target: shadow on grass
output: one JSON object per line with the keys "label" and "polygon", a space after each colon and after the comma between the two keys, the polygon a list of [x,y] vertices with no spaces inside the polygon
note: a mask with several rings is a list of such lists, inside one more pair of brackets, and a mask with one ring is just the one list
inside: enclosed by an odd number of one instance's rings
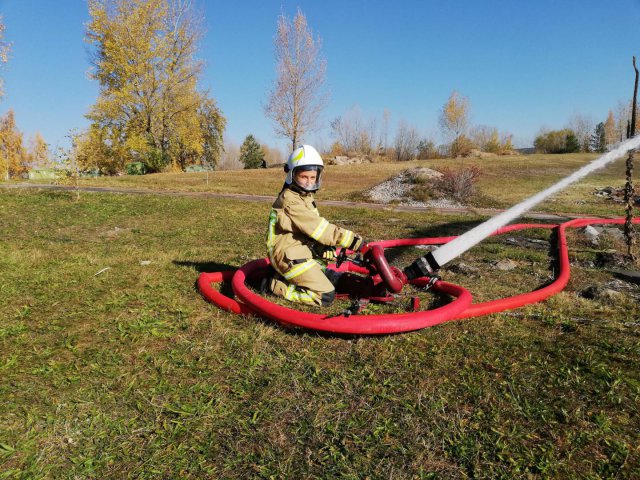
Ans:
{"label": "shadow on grass", "polygon": [[[469,220],[467,221],[459,221],[442,224],[423,226],[416,225],[409,236],[409,238],[423,238],[444,237],[460,235],[480,224],[483,221],[473,220]],[[395,248],[390,248],[385,251],[386,258],[391,264],[396,258],[400,257],[407,247],[399,247]]]}
{"label": "shadow on grass", "polygon": [[[412,238],[430,238],[437,237],[458,236],[463,234],[484,222],[483,220],[465,220],[442,224],[414,228],[410,236]],[[548,255],[549,270],[554,273],[553,279],[545,281],[537,286],[533,291],[541,289],[553,283],[557,278],[560,266],[560,260],[558,254],[558,243],[557,228],[550,231]],[[404,247],[386,249],[385,254],[390,263],[402,255],[405,249]],[[433,307],[438,307],[437,302]],[[504,236],[498,236],[497,239]],[[526,218],[522,220],[526,222]]]}
{"label": "shadow on grass", "polygon": [[[303,337],[310,336],[324,338],[339,338],[352,340],[357,339],[380,337],[377,335],[357,335],[336,333],[312,330],[290,325],[284,325],[274,320],[257,315],[251,315],[246,317],[260,324],[276,328],[281,331],[292,336]],[[183,261],[173,260],[174,265],[192,268],[200,273],[204,273],[229,270],[235,270],[237,267],[226,264],[211,262],[203,262]],[[230,282],[220,282],[218,285],[219,292],[230,298],[236,298]],[[271,294],[266,295],[260,294],[269,301],[274,303],[279,299]],[[262,278],[258,278],[248,284],[253,290],[257,289],[256,281]],[[194,291],[200,294],[197,278],[193,284]],[[297,310],[296,304],[286,304],[287,308]]]}

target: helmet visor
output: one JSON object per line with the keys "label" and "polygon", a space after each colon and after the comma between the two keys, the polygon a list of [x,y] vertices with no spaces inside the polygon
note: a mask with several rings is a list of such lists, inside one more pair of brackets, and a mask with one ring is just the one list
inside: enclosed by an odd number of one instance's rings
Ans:
{"label": "helmet visor", "polygon": [[318,165],[304,165],[293,169],[292,176],[294,183],[303,190],[309,192],[316,192],[320,187],[323,167]]}

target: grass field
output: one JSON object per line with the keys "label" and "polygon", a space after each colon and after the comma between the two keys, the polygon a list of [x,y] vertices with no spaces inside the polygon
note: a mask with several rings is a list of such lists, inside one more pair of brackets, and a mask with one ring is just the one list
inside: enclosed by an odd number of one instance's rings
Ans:
{"label": "grass field", "polygon": [[[358,167],[350,166],[327,166],[320,198],[329,199],[367,200],[362,192],[407,168],[422,167],[438,168],[477,165],[481,167],[483,174],[479,181],[479,195],[471,199],[471,206],[492,208],[506,208],[549,186],[595,158],[597,154],[537,155],[494,157],[479,159],[448,159],[370,164]],[[280,168],[210,172],[208,185],[205,173],[156,174],[143,176],[131,176],[88,178],[79,180],[82,185],[159,190],[230,193],[251,193],[259,195],[275,195],[283,183],[283,174]],[[606,186],[622,187],[624,183],[624,160],[621,159],[541,204],[537,209],[547,211],[566,212],[607,216],[612,208],[592,195],[594,189]]]}
{"label": "grass field", "polygon": [[[511,312],[446,324],[408,334],[379,337],[340,337],[286,329],[264,320],[227,314],[204,302],[194,286],[199,272],[237,266],[264,255],[264,237],[269,204],[226,200],[114,194],[82,193],[78,203],[71,192],[0,190],[0,478],[386,478],[640,478],[640,337],[638,286],[615,300],[588,300],[577,294],[589,285],[611,282],[613,274],[590,265],[599,251],[586,244],[578,232],[570,232],[572,277],[567,290],[546,302]],[[460,260],[479,269],[475,276],[443,270],[444,279],[468,287],[478,301],[534,289],[551,279],[553,266],[547,250],[522,249],[493,237],[466,253]],[[319,207],[324,215],[373,239],[457,234],[482,221],[479,217]],[[584,157],[557,158],[557,172],[547,172],[551,158],[517,171],[529,171],[531,180],[513,176],[521,193],[497,185],[508,176],[495,162],[484,165],[483,194],[505,203],[585,161]],[[373,173],[346,167],[330,169],[324,198],[357,198],[363,185],[379,181],[406,164],[380,164]],[[280,172],[217,172],[211,190],[273,194],[281,184]],[[614,215],[617,210],[602,200],[579,195],[593,188],[621,184],[621,176],[607,172],[557,198],[558,211],[579,212],[592,201],[601,214]],[[99,180],[138,187],[199,190],[198,174]],[[424,252],[410,249],[389,252],[396,265],[404,264]],[[491,262],[503,258],[516,260],[517,268],[506,273],[492,268]],[[549,233],[538,229],[523,236],[549,240]],[[622,246],[611,240],[600,249]]]}

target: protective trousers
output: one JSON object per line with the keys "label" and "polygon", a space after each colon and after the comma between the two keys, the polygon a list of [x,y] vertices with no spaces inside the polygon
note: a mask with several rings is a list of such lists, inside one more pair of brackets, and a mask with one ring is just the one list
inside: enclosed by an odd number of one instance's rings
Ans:
{"label": "protective trousers", "polygon": [[323,269],[317,261],[313,260],[308,260],[302,264],[295,264],[282,276],[276,275],[271,282],[270,289],[274,294],[285,298],[290,301],[322,306],[326,306],[331,304],[335,298],[335,290],[334,286],[324,273]]}

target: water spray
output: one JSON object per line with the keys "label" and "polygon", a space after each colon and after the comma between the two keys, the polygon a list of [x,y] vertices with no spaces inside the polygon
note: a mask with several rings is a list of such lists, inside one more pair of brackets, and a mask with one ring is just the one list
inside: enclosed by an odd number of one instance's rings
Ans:
{"label": "water spray", "polygon": [[417,259],[403,271],[409,280],[426,276],[433,276],[440,268],[453,259],[459,256],[489,236],[496,231],[535,206],[550,196],[617,159],[622,157],[626,152],[640,147],[640,135],[619,144],[616,148],[601,156],[555,184],[486,221],[424,256]]}

